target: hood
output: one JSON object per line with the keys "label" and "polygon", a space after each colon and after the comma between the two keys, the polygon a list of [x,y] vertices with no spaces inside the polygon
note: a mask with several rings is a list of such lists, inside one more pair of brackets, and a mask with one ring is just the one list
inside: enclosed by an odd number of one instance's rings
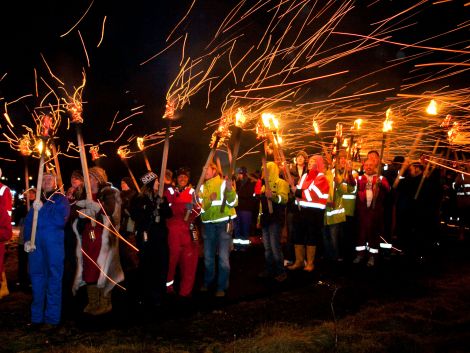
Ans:
{"label": "hood", "polygon": [[268,174],[268,182],[271,184],[277,182],[277,181],[279,178],[279,169],[277,165],[273,162],[267,162],[266,166]]}

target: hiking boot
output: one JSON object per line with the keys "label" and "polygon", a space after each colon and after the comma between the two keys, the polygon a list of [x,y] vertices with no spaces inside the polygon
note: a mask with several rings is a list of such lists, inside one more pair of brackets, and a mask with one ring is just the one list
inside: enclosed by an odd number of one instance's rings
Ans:
{"label": "hiking boot", "polygon": [[374,267],[375,265],[375,258],[371,256],[371,258],[370,256],[367,263],[367,267]]}

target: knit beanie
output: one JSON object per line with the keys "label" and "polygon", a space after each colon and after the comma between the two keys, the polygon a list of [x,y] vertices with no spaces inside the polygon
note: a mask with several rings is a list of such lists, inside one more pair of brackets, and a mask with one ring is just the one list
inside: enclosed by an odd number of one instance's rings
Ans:
{"label": "knit beanie", "polygon": [[97,180],[100,185],[106,184],[108,180],[107,174],[106,173],[104,169],[95,166],[89,169],[89,173],[90,177],[92,176]]}

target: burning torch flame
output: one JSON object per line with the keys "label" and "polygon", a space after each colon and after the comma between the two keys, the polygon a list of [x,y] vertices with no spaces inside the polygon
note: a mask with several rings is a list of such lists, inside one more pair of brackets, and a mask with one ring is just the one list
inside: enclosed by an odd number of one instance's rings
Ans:
{"label": "burning torch flame", "polygon": [[235,124],[237,127],[241,127],[245,124],[246,118],[243,112],[243,110],[242,108],[238,108],[238,110],[235,116]]}
{"label": "burning torch flame", "polygon": [[320,130],[319,131],[319,126],[316,120],[313,120],[312,127],[313,125],[314,132],[317,136],[319,134]]}
{"label": "burning torch flame", "polygon": [[175,109],[175,105],[174,101],[170,100],[168,100],[166,104],[166,107],[165,112],[163,116],[163,118],[172,119],[174,118]]}
{"label": "burning torch flame", "polygon": [[342,136],[342,125],[341,123],[337,123],[336,126],[336,136],[341,138]]}
{"label": "burning torch flame", "polygon": [[443,122],[440,125],[440,127],[446,128],[449,127],[451,119],[452,119],[452,117],[449,113],[449,115],[447,115]]}
{"label": "burning torch flame", "polygon": [[426,109],[427,114],[432,115],[437,115],[437,105],[435,100],[433,98],[433,101],[432,99]]}
{"label": "burning torch flame", "polygon": [[119,147],[117,151],[117,153],[121,159],[125,159],[128,158],[128,155],[130,151],[128,151],[130,150],[124,147]]}
{"label": "burning torch flame", "polygon": [[448,142],[452,144],[454,140],[457,136],[459,132],[460,127],[458,122],[454,122],[452,127],[448,132]]}
{"label": "burning torch flame", "polygon": [[27,156],[31,155],[32,152],[30,148],[30,140],[28,136],[26,134],[19,142],[19,148],[20,152],[23,156]]}
{"label": "burning torch flame", "polygon": [[137,145],[140,151],[143,151],[144,149],[144,138],[142,137],[138,137],[137,140]]}
{"label": "burning torch flame", "polygon": [[385,133],[388,132],[392,130],[392,124],[393,122],[390,117],[391,115],[391,108],[389,108],[386,112],[386,118],[384,122],[383,123],[383,130],[381,130]]}
{"label": "burning torch flame", "polygon": [[44,148],[44,144],[42,140],[40,140],[37,145],[36,147],[40,154],[42,154],[43,148]]}
{"label": "burning torch flame", "polygon": [[363,120],[361,119],[356,119],[354,122],[353,126],[350,128],[353,130],[359,130],[361,127]]}
{"label": "burning torch flame", "polygon": [[89,151],[91,155],[92,159],[92,161],[94,161],[100,158],[99,151],[99,147],[97,146],[91,146]]}
{"label": "burning torch flame", "polygon": [[81,103],[77,102],[72,102],[67,105],[67,109],[71,115],[72,122],[75,123],[83,123],[82,113],[83,111]]}
{"label": "burning torch flame", "polygon": [[264,126],[270,130],[278,130],[279,126],[278,118],[277,120],[274,115],[270,113],[263,113],[262,115],[262,119]]}

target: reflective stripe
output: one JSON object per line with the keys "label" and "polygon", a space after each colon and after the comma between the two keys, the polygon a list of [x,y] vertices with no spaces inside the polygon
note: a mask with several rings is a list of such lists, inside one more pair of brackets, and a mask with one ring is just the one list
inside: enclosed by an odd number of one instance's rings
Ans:
{"label": "reflective stripe", "polygon": [[222,205],[222,200],[215,200],[211,202],[211,206],[218,206]]}
{"label": "reflective stripe", "polygon": [[172,205],[172,203],[169,203],[169,207],[173,206]]}
{"label": "reflective stripe", "polygon": [[191,194],[193,194],[195,190],[192,188],[191,188],[189,192],[189,194],[193,195]]}
{"label": "reflective stripe", "polygon": [[170,186],[167,190],[169,191],[171,195],[174,195],[175,192],[173,188],[171,187]]}
{"label": "reflective stripe", "polygon": [[380,243],[380,248],[389,249],[393,248],[392,247],[392,244],[388,243]]}
{"label": "reflective stripe", "polygon": [[299,181],[297,187],[297,189],[301,189],[301,186],[306,178],[308,174],[304,174]]}
{"label": "reflective stripe", "polygon": [[315,184],[312,184],[311,187],[308,188],[311,189],[316,193],[318,197],[324,199],[328,199],[329,194],[322,194],[322,193]]}
{"label": "reflective stripe", "polygon": [[278,203],[280,204],[282,201],[282,199],[280,195],[276,196],[278,197]]}
{"label": "reflective stripe", "polygon": [[166,286],[169,287],[173,285],[174,284],[174,280],[171,281],[167,282],[166,281]]}
{"label": "reflective stripe", "polygon": [[233,207],[237,201],[238,199],[238,195],[236,195],[234,200],[235,201],[231,202],[226,201],[226,203],[229,207]]}
{"label": "reflective stripe", "polygon": [[7,212],[10,217],[12,216],[12,212],[13,211],[9,210]]}
{"label": "reflective stripe", "polygon": [[466,187],[470,187],[470,184],[465,184],[462,186]]}
{"label": "reflective stripe", "polygon": [[249,245],[250,244],[250,240],[247,240],[236,238],[232,240],[234,244]]}
{"label": "reflective stripe", "polygon": [[365,251],[366,250],[366,246],[358,246],[354,249],[357,251]]}
{"label": "reflective stripe", "polygon": [[300,201],[297,200],[295,201],[296,205],[299,205],[303,207],[312,208],[325,209],[326,206],[323,204],[311,202],[304,201],[300,200]]}
{"label": "reflective stripe", "polygon": [[307,201],[311,202],[312,200],[312,199],[308,190],[304,190],[305,197],[307,200]]}
{"label": "reflective stripe", "polygon": [[344,200],[345,199],[356,199],[356,195],[354,195],[346,194],[342,196]]}
{"label": "reflective stripe", "polygon": [[379,252],[378,249],[370,248],[369,247],[369,252],[373,254],[377,254]]}
{"label": "reflective stripe", "polygon": [[4,185],[0,188],[0,196],[3,196],[4,192],[5,191],[7,187]]}
{"label": "reflective stripe", "polygon": [[331,215],[341,214],[345,212],[345,209],[343,208],[339,209],[333,210],[332,211],[328,211],[326,212],[327,216],[333,216]]}

